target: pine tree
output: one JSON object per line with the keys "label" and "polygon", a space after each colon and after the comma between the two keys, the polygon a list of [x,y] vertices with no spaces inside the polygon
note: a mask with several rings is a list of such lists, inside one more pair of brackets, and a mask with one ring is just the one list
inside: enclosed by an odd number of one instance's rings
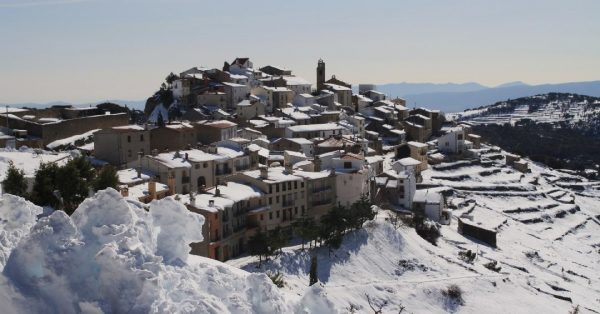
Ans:
{"label": "pine tree", "polygon": [[54,193],[56,186],[55,182],[56,174],[59,168],[56,164],[52,163],[42,163],[38,169],[36,173],[33,187],[32,198],[35,204],[42,206],[51,206],[56,208],[59,203],[57,198]]}
{"label": "pine tree", "polygon": [[9,167],[7,170],[6,176],[3,182],[2,181],[4,193],[7,193],[19,196],[25,197],[27,193],[27,184],[24,175],[24,171],[20,169],[17,169],[12,161],[9,162]]}
{"label": "pine tree", "polygon": [[267,242],[269,250],[269,254],[279,251],[280,254],[282,251],[282,247],[284,247],[287,243],[289,239],[288,234],[279,227],[278,227],[270,233],[267,238]]}
{"label": "pine tree", "polygon": [[300,219],[294,222],[294,229],[296,234],[301,237],[302,246],[302,250],[304,250],[305,241],[309,241],[310,245],[312,245],[312,241],[317,237],[317,232],[316,234],[317,228],[315,222],[313,218],[305,217],[301,217]]}
{"label": "pine tree", "polygon": [[262,256],[268,254],[267,236],[259,230],[256,234],[248,239],[247,246],[249,254],[254,256],[259,255],[259,263],[258,267],[260,267],[262,263]]}
{"label": "pine tree", "polygon": [[318,282],[318,278],[317,271],[318,271],[317,266],[318,268],[317,262],[317,258],[316,256],[312,256],[311,261],[309,276],[309,286],[311,286],[316,283]]}
{"label": "pine tree", "polygon": [[55,183],[56,181],[56,187],[60,193],[63,201],[62,208],[67,214],[71,215],[76,208],[88,195],[88,185],[84,178],[82,178],[76,164],[70,162],[64,166],[59,168],[56,174]]}
{"label": "pine tree", "polygon": [[98,175],[94,181],[94,190],[97,191],[102,190],[108,188],[117,188],[118,184],[118,178],[116,168],[110,165],[109,165],[104,167],[99,171]]}
{"label": "pine tree", "polygon": [[161,111],[158,112],[158,113],[156,125],[160,127],[164,127],[165,125],[164,117],[163,116]]}

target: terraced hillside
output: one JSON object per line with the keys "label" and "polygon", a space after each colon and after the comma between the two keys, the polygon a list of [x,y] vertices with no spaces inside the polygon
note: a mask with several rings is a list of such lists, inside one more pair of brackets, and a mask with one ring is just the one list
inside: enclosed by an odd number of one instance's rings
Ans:
{"label": "terraced hillside", "polygon": [[448,116],[455,120],[467,121],[476,124],[503,124],[507,123],[514,124],[524,119],[528,119],[540,123],[554,123],[567,122],[570,124],[575,124],[579,122],[589,122],[590,119],[595,119],[600,113],[600,98],[575,94],[559,93],[550,93],[498,102],[494,104],[451,114]]}
{"label": "terraced hillside", "polygon": [[[411,227],[394,225],[389,218],[395,216],[391,210],[380,209],[376,220],[367,224],[366,228],[347,235],[340,249],[330,252],[325,248],[301,251],[300,246],[290,247],[257,269],[257,259],[253,257],[239,258],[228,263],[252,272],[282,272],[285,283],[281,290],[298,299],[308,287],[311,255],[317,256],[321,290],[340,312],[368,313],[382,305],[382,313],[397,313],[404,307],[404,313],[567,313],[577,307],[580,313],[600,313],[600,182],[592,181],[535,164],[531,165],[531,173],[522,174],[505,165],[503,150],[484,145],[479,158],[434,166],[425,171],[422,186],[442,190],[449,195],[446,200],[454,216],[450,225],[441,227],[442,237],[435,246],[424,240]],[[457,232],[459,218],[497,232],[497,248]],[[448,288],[456,284],[462,291],[462,301],[448,297]],[[468,249],[477,254],[473,259],[464,258]],[[390,158],[384,164],[388,167]]]}

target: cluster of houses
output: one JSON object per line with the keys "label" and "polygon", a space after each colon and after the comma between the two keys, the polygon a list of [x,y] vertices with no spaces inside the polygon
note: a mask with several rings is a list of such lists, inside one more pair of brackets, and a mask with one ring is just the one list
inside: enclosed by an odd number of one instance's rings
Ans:
{"label": "cluster of houses", "polygon": [[302,217],[318,219],[335,206],[350,206],[364,195],[376,203],[421,213],[436,221],[449,224],[450,218],[442,193],[433,189],[419,189],[421,174],[431,164],[476,153],[481,141],[468,124],[448,125],[439,111],[422,108],[409,109],[402,98],[391,99],[370,84],[358,85],[358,92],[353,91],[351,85],[333,76],[326,80],[324,60],[318,60],[316,71],[316,88],[308,81],[292,74],[292,70],[270,65],[255,69],[249,58],[236,58],[233,62],[224,64],[223,69],[192,68],[174,76],[166,88],[172,95],[172,103],[160,103],[147,110],[148,122],[144,124],[130,124],[120,121],[98,128],[85,151],[96,159],[117,166],[121,195],[146,203],[171,195],[192,211],[202,214],[206,219],[204,242],[193,245],[192,253],[224,261],[245,251],[246,240],[259,230],[266,232],[278,228],[289,229],[295,220]]}

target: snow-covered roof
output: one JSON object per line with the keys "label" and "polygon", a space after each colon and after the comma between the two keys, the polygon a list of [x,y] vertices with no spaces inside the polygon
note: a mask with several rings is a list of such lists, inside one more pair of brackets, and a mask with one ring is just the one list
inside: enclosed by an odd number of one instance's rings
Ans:
{"label": "snow-covered roof", "polygon": [[100,129],[95,129],[84,133],[75,135],[65,138],[58,140],[56,140],[45,146],[50,149],[54,149],[63,146],[69,145],[73,145],[76,141],[89,139],[96,132],[100,131]]}
{"label": "snow-covered roof", "polygon": [[416,190],[413,198],[413,202],[421,203],[434,204],[438,204],[442,201],[440,192],[434,191],[433,191],[429,189],[426,189],[422,190]]}
{"label": "snow-covered roof", "polygon": [[[141,126],[137,125],[125,125],[121,126],[116,126],[112,127],[112,129],[117,130],[131,130],[142,131],[145,129]],[[166,117],[165,118],[166,120]]]}
{"label": "snow-covered roof", "polygon": [[214,194],[198,194],[194,195],[194,200],[191,199],[189,194],[178,194],[175,199],[179,198],[179,202],[184,203],[182,204],[187,205],[213,213],[218,213],[216,212],[222,211],[226,208],[230,208],[234,205],[234,201],[227,198],[219,197],[214,196]]}
{"label": "snow-covered roof", "polygon": [[[227,182],[226,185],[219,185],[218,188],[220,192],[220,196],[231,200],[237,202],[259,197],[263,196],[263,192],[259,189],[255,187],[240,183],[234,182]],[[215,194],[217,186],[206,191],[210,194]]]}
{"label": "snow-covered roof", "polygon": [[300,137],[296,138],[288,138],[286,139],[292,142],[296,143],[300,145],[309,145],[313,144],[313,142],[305,138]]}
{"label": "snow-covered roof", "polygon": [[303,78],[296,76],[282,76],[282,78],[286,81],[286,85],[311,85],[311,83]]}
{"label": "snow-covered roof", "polygon": [[118,181],[121,184],[125,184],[129,185],[138,183],[148,181],[153,174],[152,173],[145,170],[140,173],[140,177],[138,178],[137,170],[132,168],[126,168],[128,169],[119,170],[117,171]]}
{"label": "snow-covered roof", "polygon": [[292,181],[301,181],[302,177],[291,174],[286,171],[284,167],[268,167],[268,178],[262,178],[260,175],[260,170],[252,170],[243,172],[244,175],[257,179],[261,180],[268,183],[272,183]]}
{"label": "snow-covered roof", "polygon": [[333,130],[337,130],[344,129],[343,127],[335,123],[325,123],[323,124],[317,124],[297,125],[288,127],[289,130],[293,132],[313,132],[320,131]]}
{"label": "snow-covered roof", "polygon": [[412,146],[420,148],[427,147],[428,147],[428,145],[424,143],[414,141],[411,141],[407,142],[407,144]]}
{"label": "snow-covered roof", "polygon": [[403,158],[397,161],[400,165],[405,166],[413,166],[420,165],[421,163],[421,162],[417,160],[410,157],[405,157],[407,158]]}
{"label": "snow-covered roof", "polygon": [[[137,200],[142,197],[150,195],[148,185],[150,184],[146,183],[141,183],[128,187],[128,198]],[[155,182],[156,186],[156,192],[160,192],[169,190],[168,186],[166,184],[158,183],[160,182]]]}
{"label": "snow-covered roof", "polygon": [[337,91],[352,91],[352,89],[345,86],[343,86],[335,84],[330,83],[326,83],[323,85],[325,85],[332,90]]}

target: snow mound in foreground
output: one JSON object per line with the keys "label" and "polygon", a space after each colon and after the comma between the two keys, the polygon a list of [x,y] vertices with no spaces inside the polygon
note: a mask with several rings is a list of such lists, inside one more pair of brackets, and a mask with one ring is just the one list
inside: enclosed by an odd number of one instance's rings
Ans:
{"label": "snow mound in foreground", "polygon": [[[36,223],[36,216],[42,213],[42,208],[31,203],[19,197],[6,194],[0,200],[0,270],[4,267],[10,253],[22,238],[28,234],[30,228]],[[19,210],[11,210],[14,208],[19,208]]]}
{"label": "snow mound in foreground", "polygon": [[[108,189],[83,202],[70,218],[62,210],[39,220],[10,254],[0,281],[0,297],[18,290],[27,301],[11,304],[19,312],[70,313],[102,313],[117,312],[140,313],[190,312],[201,313],[274,313],[291,312],[303,306],[286,302],[286,298],[264,274],[252,274],[206,258],[195,257],[188,262],[189,243],[201,241],[203,217],[189,211],[180,203],[170,198],[152,202],[147,212],[139,203],[125,201],[116,190]],[[40,209],[21,199],[5,195],[0,212],[11,212],[26,221],[14,224],[25,226],[33,221],[27,214],[33,215]]]}

